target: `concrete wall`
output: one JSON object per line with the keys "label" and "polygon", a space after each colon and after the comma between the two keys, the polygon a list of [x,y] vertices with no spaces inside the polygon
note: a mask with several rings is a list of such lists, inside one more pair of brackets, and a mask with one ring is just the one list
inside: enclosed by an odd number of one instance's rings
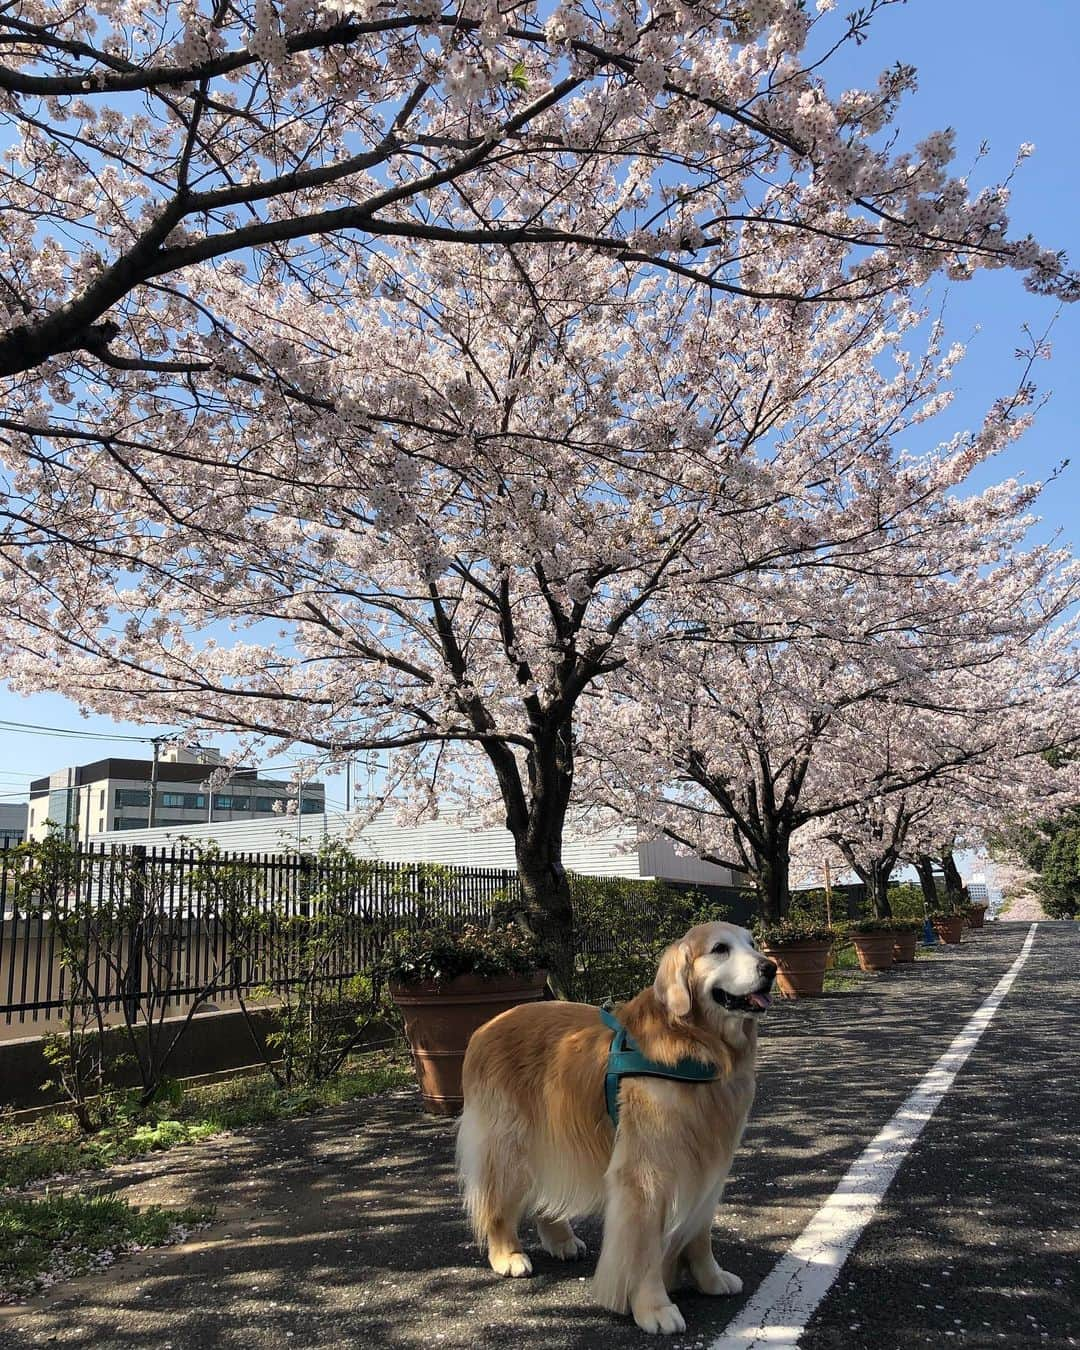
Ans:
{"label": "concrete wall", "polygon": [[[248,1067],[262,1062],[242,1014],[238,1011],[204,1011],[196,1015],[182,1037],[167,1066],[168,1076],[181,1079]],[[42,1036],[38,1035],[0,1042],[0,1106],[21,1109],[46,1105],[62,1100],[62,1095],[54,1087],[44,1091],[42,1085],[53,1075],[44,1058]],[[263,1039],[274,1026],[273,1009],[260,1008],[252,1012],[258,1035]],[[135,1066],[128,1064],[113,1073],[113,1081],[136,1087],[139,1080]],[[374,1024],[363,1039],[366,1044],[377,1044],[391,1038],[391,1028]],[[108,1033],[117,1053],[127,1049],[126,1034],[117,1027]],[[166,1027],[177,1027],[183,1019],[166,1019]]]}

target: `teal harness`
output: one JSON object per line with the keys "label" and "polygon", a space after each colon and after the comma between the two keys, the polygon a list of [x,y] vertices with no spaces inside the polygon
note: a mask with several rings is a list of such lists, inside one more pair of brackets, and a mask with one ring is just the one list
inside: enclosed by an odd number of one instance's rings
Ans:
{"label": "teal harness", "polygon": [[614,1033],[610,1048],[605,1078],[605,1092],[607,1111],[613,1125],[617,1128],[619,1116],[618,1092],[620,1078],[644,1076],[699,1083],[715,1081],[717,1074],[716,1066],[691,1058],[683,1058],[673,1065],[665,1065],[648,1059],[640,1050],[627,1030],[612,1013],[599,1009],[603,1021]]}

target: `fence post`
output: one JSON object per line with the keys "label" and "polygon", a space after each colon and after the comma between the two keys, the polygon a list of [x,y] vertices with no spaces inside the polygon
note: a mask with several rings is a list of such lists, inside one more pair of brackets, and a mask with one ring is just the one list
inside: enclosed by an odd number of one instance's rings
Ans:
{"label": "fence post", "polygon": [[297,895],[298,913],[305,918],[311,917],[311,903],[312,881],[315,861],[311,855],[306,853],[299,856]]}
{"label": "fence post", "polygon": [[123,994],[126,1019],[132,1023],[137,1022],[142,988],[142,949],[145,933],[146,877],[146,846],[135,845],[131,848],[130,885],[130,920],[128,932],[128,958],[124,973],[124,985]]}

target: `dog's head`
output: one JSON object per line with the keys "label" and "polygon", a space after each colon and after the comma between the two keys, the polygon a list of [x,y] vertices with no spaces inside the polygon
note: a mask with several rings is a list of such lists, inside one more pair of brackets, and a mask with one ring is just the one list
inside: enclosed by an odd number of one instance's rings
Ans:
{"label": "dog's head", "polygon": [[727,923],[715,922],[696,926],[666,949],[661,958],[654,986],[655,994],[671,1018],[686,1019],[694,1008],[706,1019],[728,1016],[756,1016],[768,1008],[777,966],[757,951],[749,931]]}

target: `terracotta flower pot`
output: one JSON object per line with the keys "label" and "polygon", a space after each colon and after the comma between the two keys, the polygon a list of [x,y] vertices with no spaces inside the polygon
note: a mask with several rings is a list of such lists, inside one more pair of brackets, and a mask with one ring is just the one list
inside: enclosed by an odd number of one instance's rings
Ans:
{"label": "terracotta flower pot", "polygon": [[909,933],[897,933],[893,934],[894,944],[894,962],[899,963],[913,962],[916,958],[916,950],[919,935],[914,932]]}
{"label": "terracotta flower pot", "polygon": [[979,929],[984,927],[986,915],[988,907],[986,904],[978,904],[969,907],[967,919],[967,925],[972,929]]}
{"label": "terracotta flower pot", "polygon": [[830,942],[814,940],[762,948],[764,954],[777,964],[776,984],[785,997],[794,998],[818,995],[822,993],[828,955],[832,946]]}
{"label": "terracotta flower pot", "polygon": [[935,932],[942,943],[947,944],[960,944],[964,922],[964,918],[962,914],[939,917],[931,920]]}
{"label": "terracotta flower pot", "polygon": [[425,1110],[438,1115],[455,1115],[463,1108],[462,1065],[469,1038],[481,1025],[518,1004],[540,1000],[547,978],[547,971],[485,978],[471,974],[459,976],[440,985],[425,983],[391,986],[391,996],[402,1011]]}
{"label": "terracotta flower pot", "polygon": [[895,934],[887,932],[851,933],[851,940],[855,950],[860,968],[864,971],[880,971],[892,968]]}

